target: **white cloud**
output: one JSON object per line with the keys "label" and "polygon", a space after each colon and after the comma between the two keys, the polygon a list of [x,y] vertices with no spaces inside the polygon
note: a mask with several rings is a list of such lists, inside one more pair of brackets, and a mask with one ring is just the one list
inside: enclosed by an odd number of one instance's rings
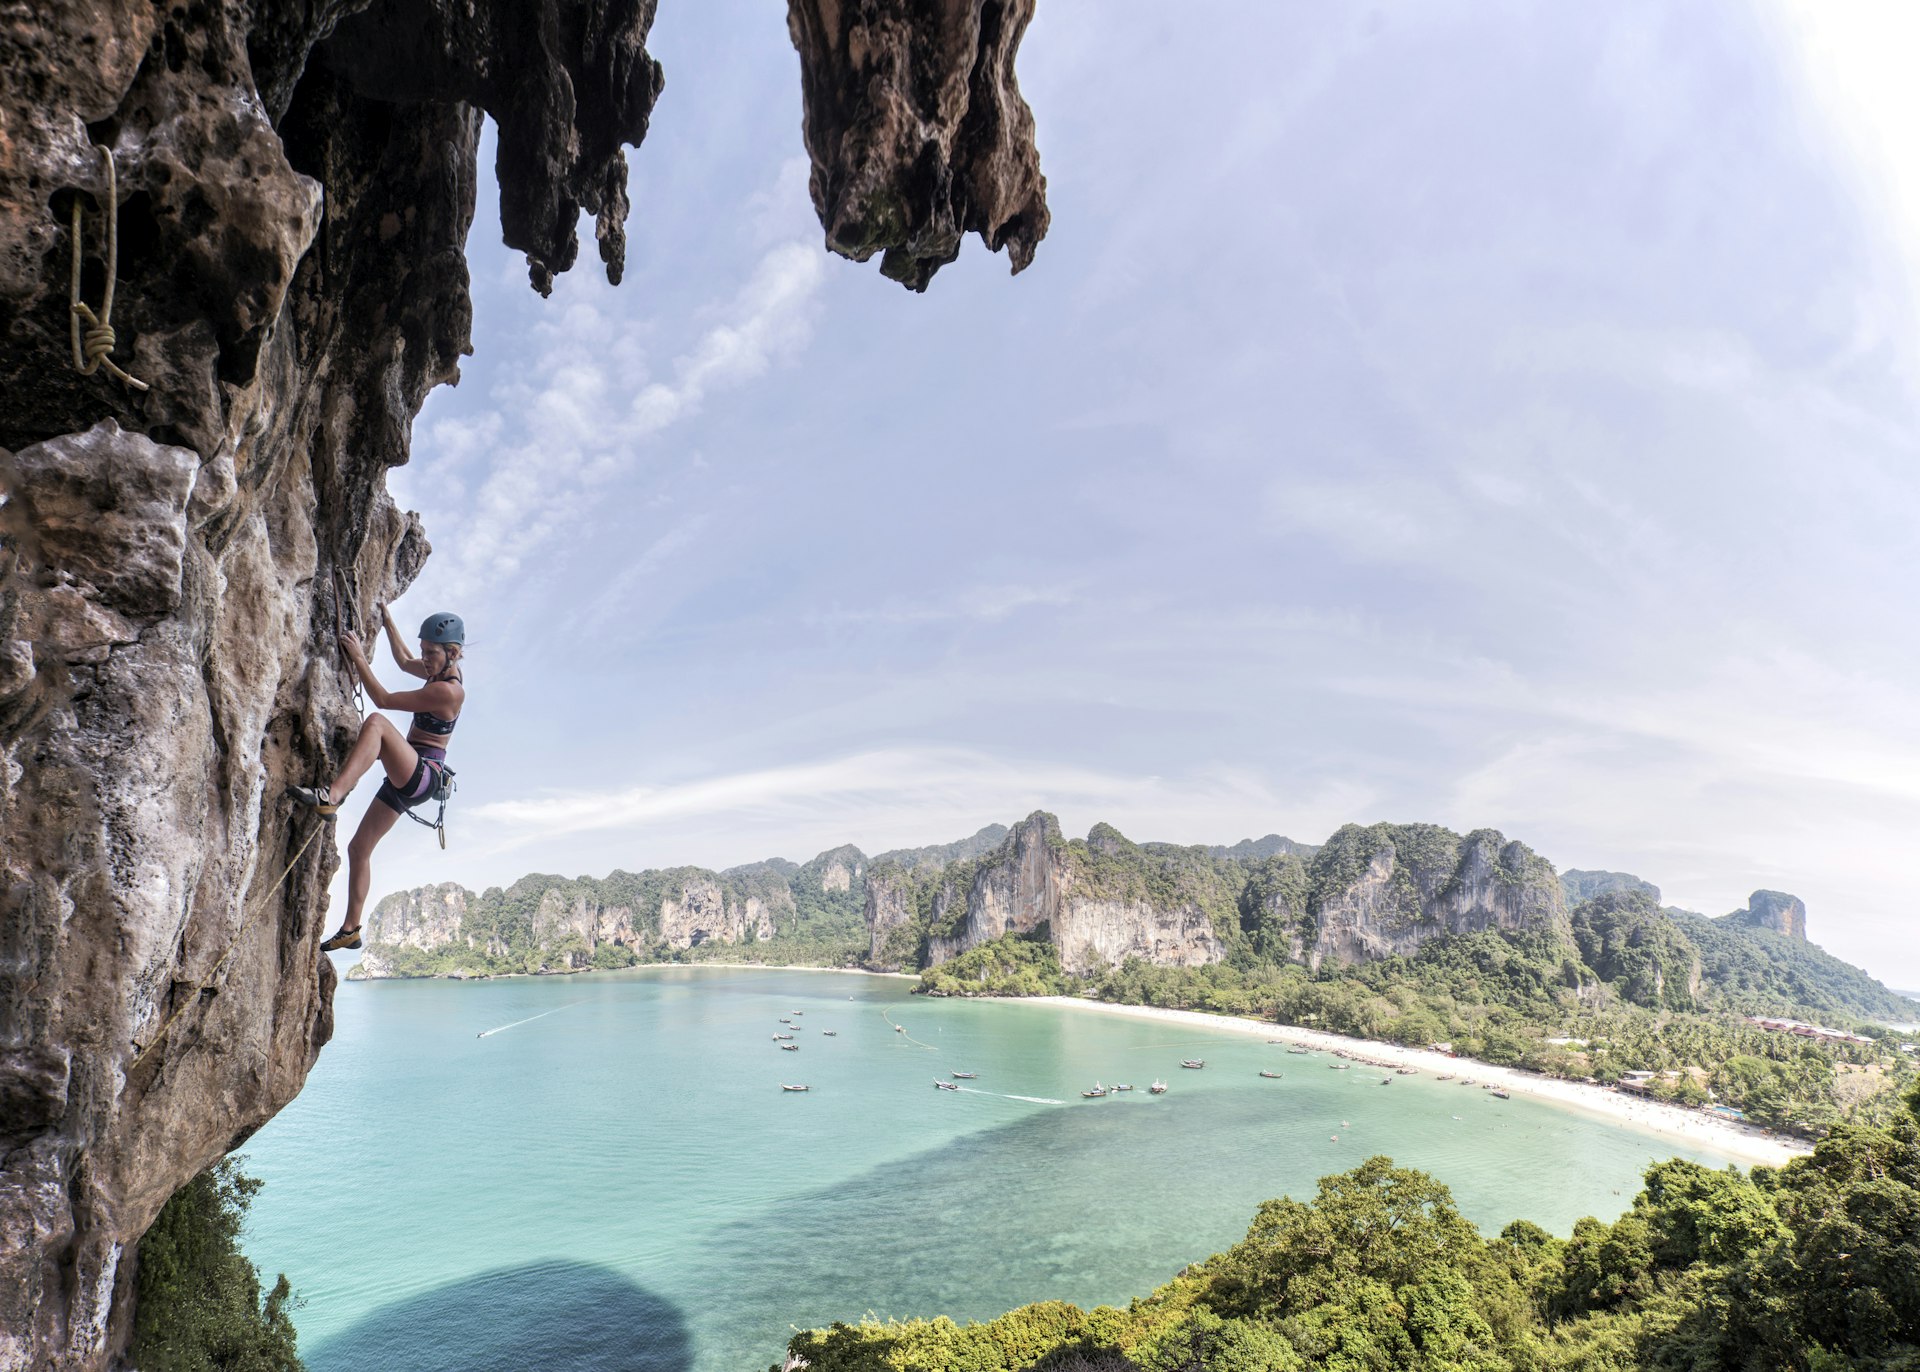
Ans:
{"label": "white cloud", "polygon": [[818,232],[810,195],[811,160],[802,152],[783,161],[772,185],[749,198],[747,210],[753,224],[755,241],[763,245]]}
{"label": "white cloud", "polygon": [[1363,787],[1343,782],[1283,797],[1249,771],[1219,767],[1201,768],[1180,777],[1135,774],[1069,762],[1015,761],[975,750],[928,746],[870,750],[821,760],[604,791],[551,793],[478,806],[462,818],[485,831],[484,846],[495,855],[606,830],[628,832],[662,861],[739,862],[773,843],[797,856],[850,840],[873,852],[891,846],[951,840],[992,821],[1010,822],[1036,809],[1053,810],[1072,833],[1105,819],[1138,838],[1188,842],[1232,842],[1246,829],[1314,834],[1327,832],[1371,799]]}
{"label": "white cloud", "polygon": [[[645,350],[623,316],[626,299],[604,284],[581,282],[584,296],[536,326],[514,381],[503,388],[497,406],[474,416],[436,421],[427,434],[463,461],[490,460],[462,519],[445,510],[456,487],[439,488],[434,528],[442,539],[429,573],[442,598],[467,600],[521,571],[567,529],[586,527],[588,511],[608,483],[634,464],[663,431],[696,415],[710,396],[749,384],[806,343],[810,309],[825,275],[820,250],[789,241],[764,253],[747,284],[715,312],[720,316],[663,369],[665,379],[649,380]],[[637,384],[631,401],[619,393]]]}
{"label": "white cloud", "polygon": [[[1920,187],[1920,87],[1913,79],[1912,54],[1920,44],[1920,10],[1908,4],[1837,3],[1833,0],[1775,0],[1761,12],[1772,20],[1783,49],[1796,64],[1811,96],[1811,122],[1834,134],[1849,156],[1851,180],[1861,202],[1877,211],[1872,217],[1904,269],[1909,305],[1920,304]],[[1909,342],[1901,349],[1912,367],[1920,357]]]}
{"label": "white cloud", "polygon": [[1008,584],[981,585],[949,596],[919,601],[893,600],[872,607],[850,608],[837,607],[808,616],[815,624],[857,624],[908,625],[949,623],[961,621],[999,622],[1020,611],[1035,607],[1062,607],[1075,603],[1079,595],[1069,587]]}
{"label": "white cloud", "polygon": [[809,335],[806,307],[825,278],[821,251],[795,241],[777,246],[763,256],[751,281],[737,295],[727,321],[710,328],[692,349],[675,361],[676,380],[670,384],[655,383],[644,388],[631,404],[632,436],[641,438],[697,411],[709,391],[741,384],[763,375],[774,358],[799,346]]}

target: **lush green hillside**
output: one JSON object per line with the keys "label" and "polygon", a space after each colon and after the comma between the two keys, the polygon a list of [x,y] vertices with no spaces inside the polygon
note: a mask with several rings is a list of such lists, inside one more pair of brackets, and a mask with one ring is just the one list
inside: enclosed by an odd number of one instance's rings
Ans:
{"label": "lush green hillside", "polygon": [[1715,1171],[1678,1159],[1652,1165],[1630,1210],[1612,1223],[1583,1219],[1565,1241],[1521,1220],[1488,1239],[1459,1214],[1445,1185],[1379,1157],[1321,1182],[1312,1200],[1277,1199],[1261,1205],[1245,1238],[1126,1307],[1083,1310],[1054,1300],[1024,1307],[985,1323],[958,1325],[946,1318],[841,1324],[796,1335],[788,1347],[814,1372],[1297,1372],[1599,1372],[1627,1368],[1802,1372],[1911,1372],[1920,1359],[1920,1090],[1885,1127],[1837,1129],[1812,1155],[1777,1170]]}
{"label": "lush green hillside", "polygon": [[1217,845],[1209,849],[1211,856],[1243,862],[1253,862],[1277,856],[1292,856],[1309,859],[1317,850],[1317,845],[1306,844],[1275,834],[1270,834],[1258,839],[1247,839],[1230,846]]}
{"label": "lush green hillside", "polygon": [[1722,1004],[1745,1012],[1760,1013],[1784,1006],[1799,1007],[1817,1015],[1877,1019],[1913,1018],[1913,1004],[1870,977],[1867,973],[1811,944],[1758,928],[1743,927],[1673,911],[1669,917],[1702,958],[1703,974]]}
{"label": "lush green hillside", "polygon": [[1559,875],[1569,907],[1602,895],[1618,892],[1639,892],[1650,896],[1656,904],[1660,901],[1660,891],[1658,887],[1632,874],[1608,871],[1569,869]]}
{"label": "lush green hillside", "polygon": [[[394,924],[392,913],[408,900],[419,904],[422,892],[401,892],[380,902],[369,925],[375,937],[368,954],[383,975],[406,977],[479,976],[618,968],[645,961],[726,959],[758,952],[756,960],[798,962],[827,958],[835,965],[851,963],[864,949],[863,895],[857,880],[838,892],[823,889],[822,878],[837,855],[859,852],[840,848],[799,867],[777,859],[719,872],[689,866],[632,873],[616,870],[603,879],[531,874],[506,887],[459,893],[464,905],[456,926],[448,919],[435,946],[421,947],[381,938]],[[689,886],[713,888],[729,906],[756,901],[774,911],[781,938],[765,943],[714,944],[692,949],[669,948],[661,939],[663,906],[683,899]],[[590,942],[570,918],[580,909],[630,927],[632,935]]]}
{"label": "lush green hillside", "polygon": [[[1545,858],[1489,829],[1462,835],[1428,824],[1345,825],[1317,848],[1273,835],[1224,848],[1133,842],[1111,825],[1096,824],[1085,839],[1067,839],[1051,815],[1036,813],[1021,826],[1077,898],[1205,913],[1229,964],[1214,980],[1269,981],[1304,962],[1320,965],[1317,996],[1337,1002],[1349,994],[1421,1000],[1420,1022],[1470,1037],[1490,1005],[1522,1017],[1538,1031],[1563,1030],[1581,1015],[1636,1007],[1657,1014],[1774,1013],[1847,1022],[1915,1018],[1914,1005],[1814,945],[1732,919],[1712,920],[1658,907],[1658,888],[1624,872],[1555,872]],[[964,924],[975,878],[1014,859],[1017,831],[993,824],[956,843],[893,851],[870,860],[849,845],[799,864],[777,858],[717,873],[689,867],[571,879],[538,874],[465,898],[458,938],[424,935],[382,942],[369,965],[395,975],[487,974],[623,966],[638,961],[698,958],[851,965],[867,957],[870,883],[897,896],[904,918],[883,938],[881,964],[923,967],[931,938],[953,936]],[[1326,920],[1359,908],[1385,932],[1432,926],[1432,913],[1473,883],[1506,890],[1528,927],[1461,941],[1443,937],[1414,955],[1342,969],[1348,946],[1315,944]],[[662,909],[697,887],[732,910],[758,902],[776,933],[757,938],[752,921],[732,920],[727,935],[689,947],[662,934]],[[555,914],[583,909],[607,915],[583,935],[580,921]],[[995,978],[948,974],[947,982],[992,985]],[[1564,914],[1559,893],[1589,893]],[[1108,979],[1119,995],[1132,983],[1132,974]]]}

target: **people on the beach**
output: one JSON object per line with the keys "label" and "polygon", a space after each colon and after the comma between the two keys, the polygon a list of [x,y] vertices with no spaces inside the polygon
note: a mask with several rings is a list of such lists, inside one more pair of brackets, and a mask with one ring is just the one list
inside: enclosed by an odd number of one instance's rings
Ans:
{"label": "people on the beach", "polygon": [[322,951],[360,948],[363,909],[370,886],[372,851],[403,814],[432,797],[443,785],[448,742],[463,709],[465,694],[460,664],[464,653],[464,624],[458,615],[442,612],[428,616],[420,628],[418,654],[409,651],[387,606],[380,608],[391,652],[400,670],[427,683],[409,691],[389,691],[375,676],[357,635],[341,632],[338,642],[375,709],[412,710],[411,724],[405,734],[382,714],[369,713],[338,774],[325,786],[292,787],[293,799],[330,818],[361,777],[378,761],[386,775],[348,847],[349,869],[348,906],[340,929],[321,944]]}

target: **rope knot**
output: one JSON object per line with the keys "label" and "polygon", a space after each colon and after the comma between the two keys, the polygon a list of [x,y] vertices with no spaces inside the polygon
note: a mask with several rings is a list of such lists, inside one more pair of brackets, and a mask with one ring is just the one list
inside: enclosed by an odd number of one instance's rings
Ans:
{"label": "rope knot", "polygon": [[102,362],[106,361],[116,344],[116,336],[112,326],[99,320],[90,307],[83,302],[76,302],[71,309],[86,326],[81,342],[86,364],[82,369],[83,374],[91,374]]}
{"label": "rope knot", "polygon": [[70,300],[71,332],[75,368],[83,375],[91,376],[102,367],[122,382],[142,392],[149,390],[148,384],[126,373],[110,358],[117,339],[110,323],[117,270],[117,182],[112,150],[95,144],[105,163],[107,186],[105,206],[106,278],[102,307],[98,315],[80,298],[83,253],[82,240],[82,212],[78,196],[73,200],[71,224],[72,260]]}

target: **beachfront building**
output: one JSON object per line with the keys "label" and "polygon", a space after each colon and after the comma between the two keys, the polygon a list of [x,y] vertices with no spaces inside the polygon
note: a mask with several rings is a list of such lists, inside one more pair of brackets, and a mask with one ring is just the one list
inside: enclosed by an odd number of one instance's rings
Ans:
{"label": "beachfront building", "polygon": [[1746,1016],[1747,1022],[1771,1031],[1789,1033],[1796,1036],[1824,1041],[1866,1045],[1875,1042],[1871,1038],[1797,1020],[1773,1017]]}

